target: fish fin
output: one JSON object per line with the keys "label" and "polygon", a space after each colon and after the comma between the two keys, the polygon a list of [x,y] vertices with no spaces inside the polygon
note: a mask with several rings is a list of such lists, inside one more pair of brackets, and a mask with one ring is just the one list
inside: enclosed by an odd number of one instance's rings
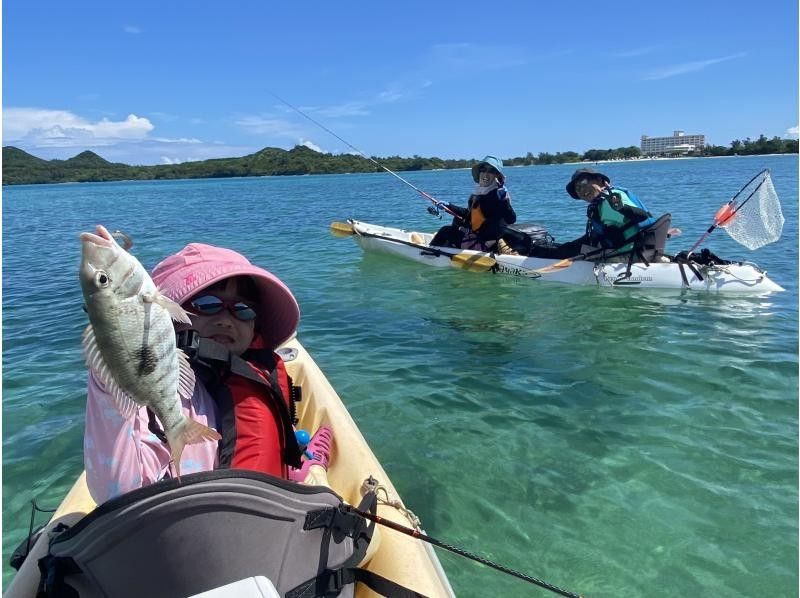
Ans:
{"label": "fish fin", "polygon": [[174,469],[175,474],[175,478],[180,482],[180,461],[176,461],[172,460],[171,459],[170,464]]}
{"label": "fish fin", "polygon": [[186,417],[182,423],[174,429],[165,432],[170,450],[171,456],[177,475],[180,476],[180,461],[185,445],[197,443],[209,440],[220,440],[221,436],[217,431],[198,422],[188,417]]}
{"label": "fish fin", "polygon": [[124,391],[120,388],[104,360],[97,344],[95,334],[90,323],[83,333],[82,340],[86,364],[106,391],[112,398],[120,414],[126,419],[131,419],[140,406]]}
{"label": "fish fin", "polygon": [[211,428],[192,419],[187,418],[184,426],[181,432],[181,438],[185,444],[193,444],[208,440],[220,440],[221,436],[219,432]]}
{"label": "fish fin", "polygon": [[195,374],[190,364],[189,358],[183,350],[177,350],[179,369],[178,393],[181,399],[191,399],[193,394],[196,381],[195,378]]}
{"label": "fish fin", "polygon": [[166,310],[174,321],[175,321],[187,324],[191,324],[191,320],[189,314],[178,304],[164,295],[159,293],[152,297],[152,301],[156,303]]}

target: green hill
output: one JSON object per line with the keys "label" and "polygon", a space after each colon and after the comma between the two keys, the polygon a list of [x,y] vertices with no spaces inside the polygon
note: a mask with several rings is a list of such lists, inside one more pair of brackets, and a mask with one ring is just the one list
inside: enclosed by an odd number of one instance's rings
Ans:
{"label": "green hill", "polygon": [[[76,168],[87,167],[96,167],[94,168],[111,166],[112,164],[93,152],[87,150],[69,159],[64,161],[64,165],[67,166]],[[123,164],[117,164],[117,166],[126,166]]]}
{"label": "green hill", "polygon": [[15,147],[8,146],[3,148],[3,184],[59,183],[64,182],[80,182],[122,180],[130,178],[145,178],[135,176],[136,167],[132,167],[121,163],[111,163],[91,151],[85,151],[67,160],[44,160],[31,155]]}
{"label": "green hill", "polygon": [[[377,172],[383,169],[361,156],[348,154],[326,154],[317,152],[305,146],[297,146],[290,150],[268,147],[252,154],[241,157],[216,159],[167,165],[137,166],[109,162],[91,151],[85,151],[67,160],[43,160],[14,147],[8,146],[3,148],[3,185],[21,184],[129,180],[204,178],[315,174],[330,174],[356,172]],[[376,159],[391,170],[401,171],[440,168],[462,168],[474,164],[476,160],[445,160],[415,156],[411,158],[392,157]]]}

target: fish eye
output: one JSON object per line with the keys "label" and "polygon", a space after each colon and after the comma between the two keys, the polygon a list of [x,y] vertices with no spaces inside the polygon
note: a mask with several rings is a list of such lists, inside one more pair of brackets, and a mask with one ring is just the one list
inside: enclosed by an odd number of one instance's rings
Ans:
{"label": "fish eye", "polygon": [[95,281],[96,285],[100,288],[105,288],[110,284],[110,279],[104,271],[100,270],[95,273]]}

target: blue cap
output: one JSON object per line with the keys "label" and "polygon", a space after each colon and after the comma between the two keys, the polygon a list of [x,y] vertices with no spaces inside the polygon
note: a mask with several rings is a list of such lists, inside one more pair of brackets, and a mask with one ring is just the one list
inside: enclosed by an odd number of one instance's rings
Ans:
{"label": "blue cap", "polygon": [[503,164],[501,160],[494,156],[486,155],[483,160],[472,167],[472,174],[473,180],[477,183],[479,179],[479,170],[481,166],[487,165],[496,170],[499,175],[499,181],[501,185],[504,184],[505,178],[502,169]]}

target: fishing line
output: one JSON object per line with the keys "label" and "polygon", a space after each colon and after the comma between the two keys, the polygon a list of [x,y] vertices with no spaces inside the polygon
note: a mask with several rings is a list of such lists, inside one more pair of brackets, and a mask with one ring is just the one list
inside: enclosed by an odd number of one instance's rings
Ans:
{"label": "fishing line", "polygon": [[122,247],[124,250],[129,252],[133,245],[134,244],[132,240],[127,234],[120,230],[116,230],[110,235],[116,239],[118,238],[122,240]]}
{"label": "fishing line", "polygon": [[348,142],[330,129],[323,125],[307,114],[271,91],[267,90],[267,92],[279,101],[298,113],[343,143],[356,152],[361,156],[387,172],[414,190],[422,196],[435,204],[436,208],[440,208],[452,215],[457,216],[455,212],[448,208],[446,204],[436,199],[420,189],[393,171],[389,169]]}
{"label": "fishing line", "polygon": [[574,593],[533,577],[493,562],[485,558],[436,539],[417,530],[412,529],[349,505],[344,505],[345,509],[376,523],[439,547],[463,557],[470,559],[548,590],[554,593],[570,598],[582,598],[579,594]]}

